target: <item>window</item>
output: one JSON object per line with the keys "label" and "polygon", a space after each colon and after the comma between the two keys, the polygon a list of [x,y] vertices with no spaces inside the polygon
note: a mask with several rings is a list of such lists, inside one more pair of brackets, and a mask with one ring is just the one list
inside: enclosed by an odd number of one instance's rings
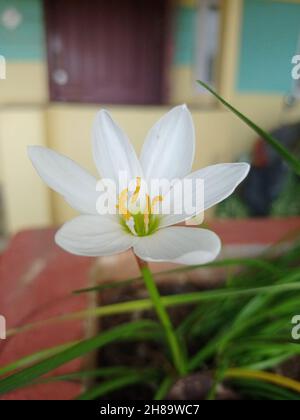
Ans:
{"label": "window", "polygon": [[83,1],[73,0],[45,0],[50,96],[53,101],[104,103],[119,104],[155,104],[162,103],[164,99],[164,85],[165,45],[167,21],[167,0],[94,0]]}
{"label": "window", "polygon": [[195,58],[195,80],[200,79],[211,85],[216,85],[216,66],[219,49],[219,38],[221,15],[220,0],[198,0],[197,22],[196,27]]}

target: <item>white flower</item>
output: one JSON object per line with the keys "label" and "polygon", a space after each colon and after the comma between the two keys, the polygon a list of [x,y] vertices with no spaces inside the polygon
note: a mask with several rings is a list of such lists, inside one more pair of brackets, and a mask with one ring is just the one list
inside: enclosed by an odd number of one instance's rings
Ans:
{"label": "white flower", "polygon": [[[29,156],[38,173],[51,188],[63,195],[66,201],[82,214],[64,225],[57,233],[55,239],[57,244],[71,253],[86,256],[102,256],[120,253],[131,248],[137,256],[146,261],[166,261],[183,264],[203,264],[214,260],[220,252],[221,242],[217,234],[205,229],[174,225],[185,221],[193,215],[181,214],[155,215],[149,210],[134,211],[129,208],[126,214],[106,215],[99,215],[96,209],[96,204],[99,194],[96,190],[97,180],[74,162],[66,157],[46,148],[32,145],[29,149]],[[204,211],[228,197],[244,179],[247,175],[250,167],[247,163],[219,164],[191,173],[195,147],[195,137],[192,116],[185,105],[174,108],[158,121],[148,134],[139,159],[125,134],[114,122],[108,113],[103,110],[97,114],[93,132],[93,152],[95,163],[101,177],[118,181],[119,172],[123,171],[128,174],[129,179],[145,179],[148,183],[152,179],[203,179],[205,188],[204,203]],[[150,207],[162,198],[158,198],[150,200]]]}

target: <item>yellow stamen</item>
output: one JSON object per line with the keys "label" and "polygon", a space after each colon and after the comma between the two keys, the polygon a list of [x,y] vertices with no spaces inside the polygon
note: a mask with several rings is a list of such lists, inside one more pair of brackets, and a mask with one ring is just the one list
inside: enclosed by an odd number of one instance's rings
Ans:
{"label": "yellow stamen", "polygon": [[158,203],[163,201],[163,197],[161,195],[157,195],[159,196],[154,197],[152,201],[151,210],[152,215],[155,211],[155,208]]}
{"label": "yellow stamen", "polygon": [[140,194],[141,184],[141,178],[139,177],[136,178],[137,184],[137,185],[134,193],[131,199],[131,203],[133,204],[138,200],[139,192]]}
{"label": "yellow stamen", "polygon": [[[163,198],[161,195],[155,196],[152,200],[148,194],[143,195],[142,203],[136,204],[141,194],[141,188],[142,180],[139,176],[136,179],[136,187],[134,193],[130,193],[128,188],[123,190],[119,195],[118,199],[118,203],[116,205],[118,212],[122,217],[126,224],[129,230],[135,235],[141,234],[146,235],[149,233],[151,221],[151,215],[155,213],[155,208],[159,202],[163,202]],[[135,225],[136,221],[135,217],[142,214],[143,216],[144,226]]]}
{"label": "yellow stamen", "polygon": [[130,219],[131,215],[128,210],[127,208],[128,194],[128,189],[125,189],[120,193],[119,198],[119,202],[117,206],[117,207],[119,210],[119,215],[120,213],[127,222]]}
{"label": "yellow stamen", "polygon": [[146,198],[146,208],[144,214],[144,221],[146,229],[147,230],[148,230],[149,222],[149,215],[151,211],[151,202],[150,197],[147,193]]}

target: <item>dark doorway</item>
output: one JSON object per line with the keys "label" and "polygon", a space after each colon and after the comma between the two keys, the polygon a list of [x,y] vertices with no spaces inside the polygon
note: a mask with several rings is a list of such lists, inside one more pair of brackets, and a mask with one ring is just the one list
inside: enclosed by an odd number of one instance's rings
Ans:
{"label": "dark doorway", "polygon": [[124,104],[158,104],[163,102],[165,83],[164,79],[166,62],[165,57],[167,34],[168,0],[45,0],[45,8],[47,37],[50,95],[52,101]]}

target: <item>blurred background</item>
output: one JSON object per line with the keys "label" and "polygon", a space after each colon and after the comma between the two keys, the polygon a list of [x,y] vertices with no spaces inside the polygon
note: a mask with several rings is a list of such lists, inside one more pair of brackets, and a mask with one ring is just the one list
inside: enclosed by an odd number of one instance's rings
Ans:
{"label": "blurred background", "polygon": [[291,178],[282,162],[242,123],[196,84],[197,78],[207,82],[230,102],[264,128],[275,131],[279,139],[297,153],[300,137],[300,84],[292,79],[292,59],[300,50],[300,1],[249,0],[90,0],[0,0],[0,55],[6,59],[6,80],[0,80],[0,231],[3,238],[22,229],[63,223],[73,216],[73,211],[57,194],[51,193],[35,173],[27,158],[26,147],[31,144],[44,145],[69,156],[94,173],[90,144],[91,123],[98,108],[105,106],[128,134],[138,151],[148,129],[171,105],[186,102],[191,109],[196,126],[197,140],[196,168],[215,163],[245,159],[251,161],[254,169],[242,192],[217,210],[220,217],[236,217],[299,214],[299,180]]}

